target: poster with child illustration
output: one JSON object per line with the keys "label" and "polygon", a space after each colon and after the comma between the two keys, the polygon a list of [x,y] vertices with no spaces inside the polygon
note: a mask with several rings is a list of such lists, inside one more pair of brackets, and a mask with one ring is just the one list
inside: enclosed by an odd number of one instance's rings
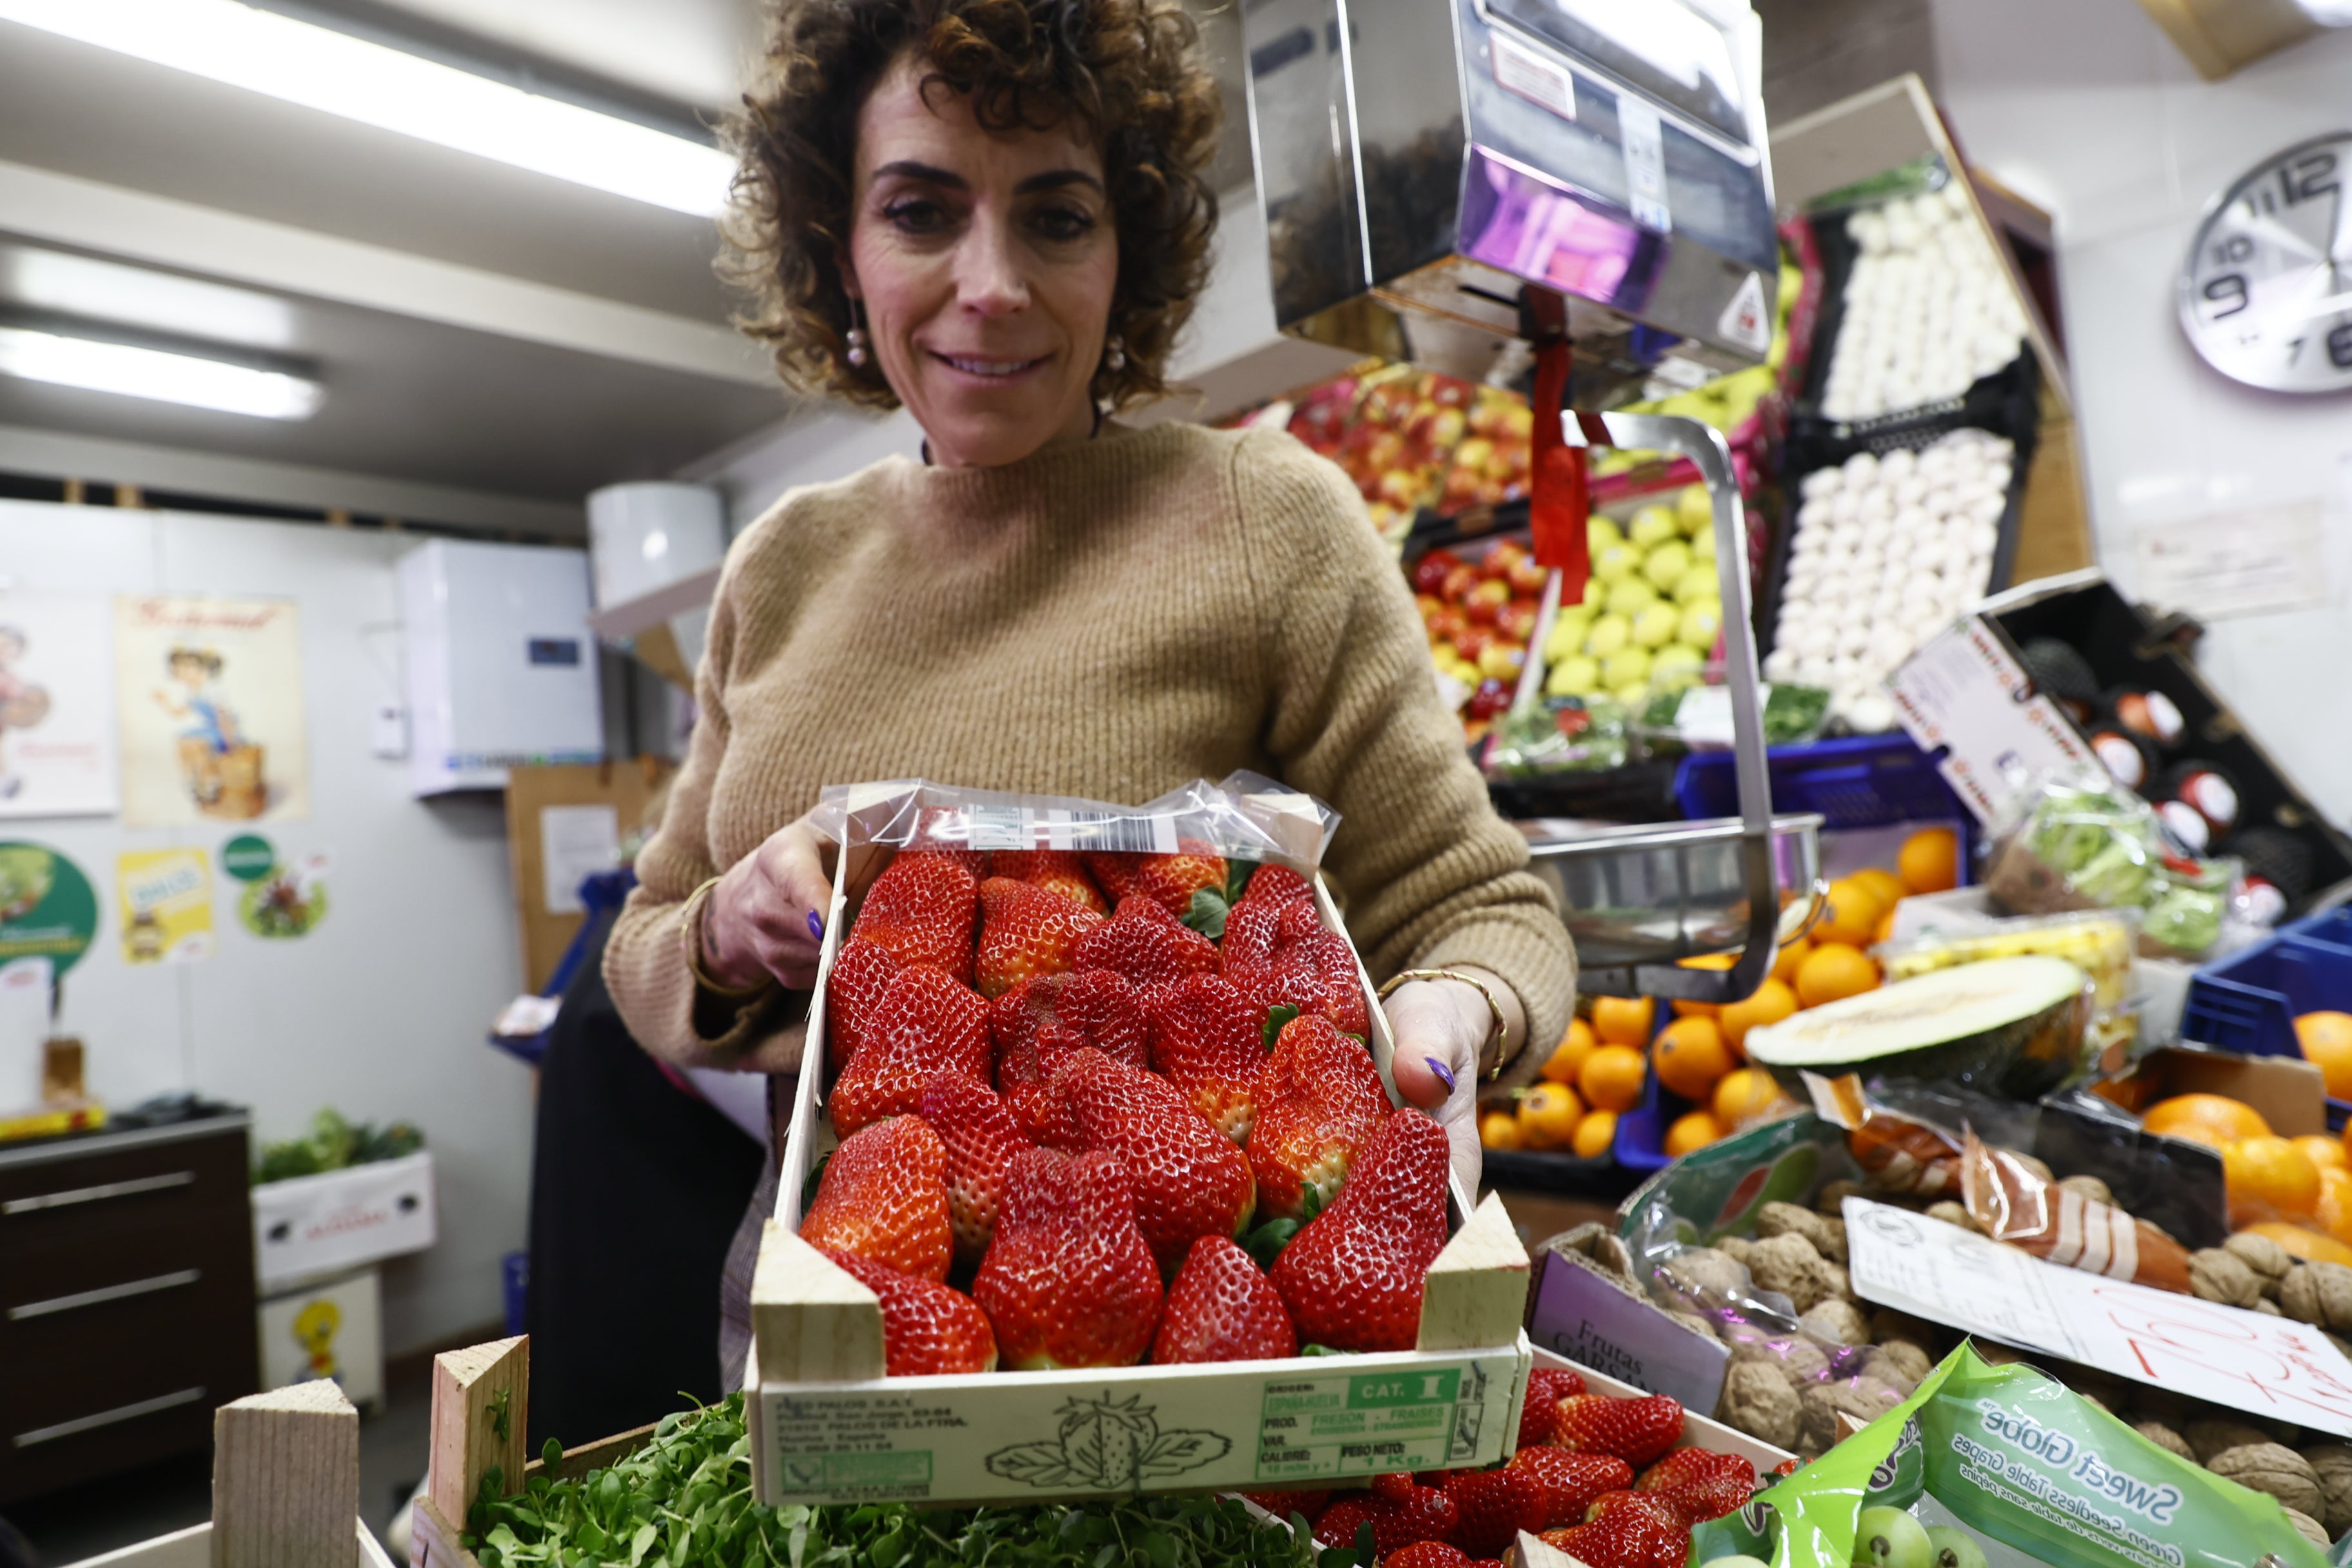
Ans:
{"label": "poster with child illustration", "polygon": [[121,739],[122,818],[131,826],[178,826],[221,820],[284,820],[308,816],[308,763],[297,605],[289,600],[121,596],[115,601],[115,673]]}
{"label": "poster with child illustration", "polygon": [[110,814],[118,805],[107,601],[99,595],[0,594],[0,818]]}

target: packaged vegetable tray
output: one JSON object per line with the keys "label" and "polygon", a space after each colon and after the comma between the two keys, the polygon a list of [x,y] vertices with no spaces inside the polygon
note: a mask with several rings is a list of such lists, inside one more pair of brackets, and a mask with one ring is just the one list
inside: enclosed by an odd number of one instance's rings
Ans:
{"label": "packaged vegetable tray", "polygon": [[1345,1478],[1487,1465],[1507,1454],[1530,1362],[1522,1319],[1529,1261],[1497,1199],[1479,1207],[1452,1181],[1444,1131],[1394,1099],[1386,1023],[1316,867],[1337,819],[1318,802],[1251,774],[1133,806],[999,795],[904,780],[828,790],[817,821],[841,848],[779,1189],[752,1286],[753,1468],[762,1502],[986,1502],[1327,1485]]}

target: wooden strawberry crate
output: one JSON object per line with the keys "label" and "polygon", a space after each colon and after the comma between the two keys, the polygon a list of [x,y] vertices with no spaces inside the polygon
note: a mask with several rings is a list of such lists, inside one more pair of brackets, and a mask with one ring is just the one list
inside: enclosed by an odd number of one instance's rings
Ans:
{"label": "wooden strawberry crate", "polygon": [[[1488,1465],[1507,1456],[1533,1352],[1522,1329],[1530,1263],[1497,1198],[1477,1206],[1455,1182],[1448,1194],[1452,1238],[1428,1271],[1416,1350],[1410,1352],[1221,1363],[886,1379],[881,1310],[871,1292],[795,1236],[814,1162],[835,1142],[823,1107],[832,1080],[824,985],[866,890],[897,852],[890,845],[867,843],[845,847],[824,937],[820,972],[781,1173],[777,1215],[765,1234],[751,1296],[755,1342],[747,1371],[756,1496],[769,1505],[907,1500],[969,1504],[1313,1485],[1349,1476]],[[1359,961],[1372,1036],[1369,1047],[1393,1103],[1392,1037]],[[1345,934],[1328,889],[1318,878],[1315,895],[1324,928]]]}

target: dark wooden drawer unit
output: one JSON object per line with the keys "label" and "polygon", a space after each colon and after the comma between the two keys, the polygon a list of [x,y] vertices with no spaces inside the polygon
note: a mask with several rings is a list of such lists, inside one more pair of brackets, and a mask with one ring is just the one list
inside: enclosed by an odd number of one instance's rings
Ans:
{"label": "dark wooden drawer unit", "polygon": [[0,1504],[209,1444],[213,1408],[257,1389],[257,1365],[247,1118],[235,1114],[152,1129],[0,1149]]}

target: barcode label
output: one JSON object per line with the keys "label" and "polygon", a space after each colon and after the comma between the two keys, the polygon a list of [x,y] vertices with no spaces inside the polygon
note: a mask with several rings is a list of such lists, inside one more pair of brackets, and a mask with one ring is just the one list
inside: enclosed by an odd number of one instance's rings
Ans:
{"label": "barcode label", "polygon": [[1026,850],[1042,845],[1055,849],[1167,854],[1177,853],[1178,842],[1174,820],[1165,816],[1137,816],[1051,809],[1041,814],[1032,808],[1010,806],[974,806],[968,811],[971,847],[976,850]]}
{"label": "barcode label", "polygon": [[974,806],[969,811],[970,846],[974,850],[1024,850],[1033,847],[1031,819],[1034,814],[1017,806]]}

